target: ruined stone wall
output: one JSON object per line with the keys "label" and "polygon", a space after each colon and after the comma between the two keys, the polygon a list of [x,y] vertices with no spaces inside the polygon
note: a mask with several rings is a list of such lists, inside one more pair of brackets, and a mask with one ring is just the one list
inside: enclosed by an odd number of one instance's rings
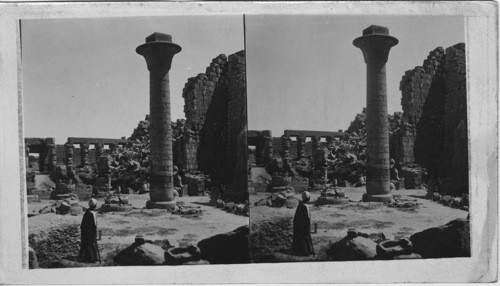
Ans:
{"label": "ruined stone wall", "polygon": [[[204,74],[199,74],[195,77],[188,79],[183,91],[183,97],[185,100],[184,110],[186,118],[186,129],[191,131],[197,139],[198,144],[196,154],[186,154],[186,158],[185,164],[193,160],[197,161],[197,168],[221,179],[228,174],[224,174],[227,156],[226,149],[227,140],[225,136],[227,121],[227,107],[228,97],[226,80],[227,76],[227,57],[224,55],[220,55],[214,58]],[[194,149],[193,145],[183,148],[183,150]]]}
{"label": "ruined stone wall", "polygon": [[444,137],[444,142],[445,146],[444,153],[444,165],[445,171],[444,176],[449,178],[449,183],[446,187],[448,188],[450,193],[466,193],[468,190],[468,143],[467,120],[466,72],[465,53],[465,44],[461,43],[446,49],[446,73],[445,80],[446,92],[445,101],[444,128],[445,132]]}
{"label": "ruined stone wall", "polygon": [[243,50],[228,57],[221,55],[214,58],[204,74],[199,74],[195,77],[188,79],[183,91],[183,97],[185,101],[184,110],[186,118],[185,131],[190,132],[191,140],[180,141],[176,148],[183,154],[178,157],[180,167],[189,170],[197,169],[209,174],[214,182],[231,185],[238,156],[238,150],[237,137],[245,127],[247,123],[245,73],[245,54]]}
{"label": "ruined stone wall", "polygon": [[229,167],[230,169],[234,169],[238,155],[238,148],[237,139],[239,135],[247,127],[247,110],[245,70],[245,51],[240,51],[240,52],[230,55],[228,62],[228,79],[227,83],[228,89],[228,110],[227,135],[228,157],[228,161],[231,165]]}
{"label": "ruined stone wall", "polygon": [[[430,178],[443,178],[443,192],[463,193],[468,191],[467,174],[468,163],[467,156],[467,131],[465,45],[461,43],[446,49],[439,47],[432,51],[422,65],[406,72],[400,83],[400,88],[402,95],[403,118],[406,123],[406,130],[394,135],[391,148],[399,148],[405,152],[397,154],[402,157],[404,162],[412,162],[412,155],[415,163],[419,164],[428,169]],[[414,137],[412,150],[412,137]]]}
{"label": "ruined stone wall", "polygon": [[[444,99],[445,95],[443,75],[444,71],[444,49],[439,47],[429,53],[429,55],[422,65],[406,72],[401,81],[400,86],[402,93],[402,98],[403,116],[408,123],[407,130],[408,137],[396,139],[398,143],[407,145],[399,145],[402,149],[406,150],[405,154],[409,156],[397,159],[406,163],[410,163],[414,162],[432,168],[437,168],[442,165],[441,163],[443,159],[440,155],[443,149],[442,130],[441,122],[444,111]],[[405,134],[399,134],[401,137]]]}

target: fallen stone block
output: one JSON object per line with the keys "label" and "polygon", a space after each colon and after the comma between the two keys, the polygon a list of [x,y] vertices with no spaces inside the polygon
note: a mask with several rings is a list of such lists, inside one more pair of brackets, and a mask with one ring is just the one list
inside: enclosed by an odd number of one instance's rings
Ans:
{"label": "fallen stone block", "polygon": [[249,228],[247,224],[228,233],[220,234],[201,240],[197,245],[201,251],[201,259],[206,260],[212,264],[226,264],[245,263],[249,263],[250,259],[248,245]]}
{"label": "fallen stone block", "polygon": [[414,234],[409,238],[413,245],[413,252],[419,254],[424,258],[435,258],[458,257],[470,257],[470,228],[469,221],[465,219],[457,219],[438,227],[430,228]]}
{"label": "fallen stone block", "polygon": [[153,265],[159,265],[163,264],[164,260],[164,256],[165,250],[160,247],[153,244],[148,243],[140,244],[134,242],[133,244],[119,251],[117,255],[113,257],[113,260],[116,264],[124,266],[130,266]]}
{"label": "fallen stone block", "polygon": [[370,260],[374,258],[377,254],[376,249],[377,244],[370,239],[358,236],[354,238],[347,236],[339,241],[333,244],[327,249],[326,254],[329,260],[336,261],[347,261],[366,260]]}

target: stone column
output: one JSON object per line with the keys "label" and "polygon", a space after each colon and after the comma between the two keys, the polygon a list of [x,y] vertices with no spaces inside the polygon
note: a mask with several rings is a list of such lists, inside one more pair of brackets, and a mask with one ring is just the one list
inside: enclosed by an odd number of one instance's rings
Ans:
{"label": "stone column", "polygon": [[327,136],[327,148],[331,153],[332,151],[334,146],[333,144],[334,138],[329,136],[328,138]]}
{"label": "stone column", "polygon": [[67,176],[72,179],[75,175],[73,163],[73,154],[74,152],[73,145],[68,143],[67,141],[64,145],[65,151],[65,163],[67,172]]}
{"label": "stone column", "polygon": [[312,151],[312,156],[314,157],[317,150],[319,150],[320,142],[318,141],[320,141],[318,137],[317,136],[313,136],[311,137]]}
{"label": "stone column", "polygon": [[297,156],[300,160],[301,159],[306,157],[305,142],[305,138],[300,136],[297,136]]}
{"label": "stone column", "polygon": [[290,172],[291,172],[291,168],[290,149],[290,145],[291,141],[290,138],[284,135],[281,137],[282,149],[281,155],[282,157],[283,167],[285,171]]}
{"label": "stone column", "polygon": [[95,146],[95,153],[96,163],[103,154],[103,148],[102,144],[98,143],[96,143]]}
{"label": "stone column", "polygon": [[362,50],[365,62],[367,66],[367,107],[366,111],[367,151],[367,180],[366,184],[367,192],[363,197],[363,201],[388,201],[392,199],[390,192],[390,180],[389,167],[390,159],[389,151],[388,116],[387,107],[386,64],[389,52],[392,47],[398,44],[398,40],[389,35],[388,28],[373,25],[363,30],[363,36],[355,39],[352,44]]}
{"label": "stone column", "polygon": [[281,138],[281,146],[282,144],[281,157],[284,159],[282,160],[287,159],[290,157],[290,138],[289,138],[284,135]]}
{"label": "stone column", "polygon": [[82,143],[80,145],[80,154],[81,164],[79,165],[83,166],[81,167],[89,165],[89,148],[86,144]]}
{"label": "stone column", "polygon": [[65,163],[67,167],[69,166],[73,167],[73,152],[74,152],[72,144],[69,144],[67,141],[64,145],[65,153]]}
{"label": "stone column", "polygon": [[48,161],[47,168],[48,166],[48,171],[51,171],[55,169],[55,167],[57,164],[56,148],[55,139],[53,138],[46,138],[45,141],[45,145],[47,146],[48,156]]}
{"label": "stone column", "polygon": [[273,139],[271,136],[267,136],[263,138],[265,143],[264,142],[265,148],[264,146],[265,151],[264,162],[266,165],[270,163],[272,160],[274,156]]}
{"label": "stone column", "polygon": [[137,53],[145,57],[150,76],[150,164],[151,171],[150,182],[150,199],[146,204],[146,208],[159,208],[170,209],[175,208],[176,204],[174,200],[173,189],[173,172],[172,133],[170,107],[169,72],[173,56],[182,50],[179,45],[172,43],[172,38],[169,34],[154,33],[146,38],[146,43],[140,46],[136,50]]}

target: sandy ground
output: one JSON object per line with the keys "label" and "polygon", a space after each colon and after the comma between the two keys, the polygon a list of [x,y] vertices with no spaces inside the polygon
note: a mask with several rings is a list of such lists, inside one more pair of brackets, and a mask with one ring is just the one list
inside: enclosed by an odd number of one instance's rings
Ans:
{"label": "sandy ground", "polygon": [[[312,230],[317,223],[317,232],[312,234],[316,254],[324,246],[345,236],[349,227],[361,232],[369,233],[378,233],[382,232],[397,239],[428,228],[445,224],[454,219],[467,217],[468,212],[460,209],[455,209],[425,198],[426,190],[395,190],[392,194],[400,194],[402,199],[418,202],[419,206],[415,209],[391,208],[382,203],[372,202],[361,202],[362,195],[365,191],[364,187],[357,188],[343,188],[350,201],[350,204],[315,206],[310,204]],[[274,208],[266,206],[254,206],[254,203],[270,194],[255,191],[250,197],[250,219],[253,226],[263,225],[267,222],[293,218],[296,209],[280,208]],[[319,192],[312,192],[311,197],[311,203],[319,197]],[[295,198],[300,199],[300,193],[296,192]]]}
{"label": "sandy ground", "polygon": [[[165,210],[153,210],[143,209],[150,194],[128,195],[130,203],[135,209],[128,212],[117,212],[101,213],[97,215],[98,228],[102,233],[102,237],[98,244],[103,258],[109,252],[114,251],[117,246],[127,246],[133,243],[136,235],[142,235],[146,240],[161,241],[167,239],[172,245],[181,246],[196,244],[201,240],[214,235],[231,231],[241,226],[249,224],[249,218],[224,211],[208,205],[209,197],[205,196],[195,197],[181,197],[176,200],[184,202],[187,207],[199,208],[203,211],[201,215],[174,215]],[[29,230],[30,234],[45,232],[50,229],[69,224],[80,224],[83,215],[74,216],[70,215],[57,215],[53,213],[33,216],[28,219]],[[28,212],[33,213],[55,201],[44,201],[28,204]],[[104,203],[103,199],[98,199],[98,207]],[[81,202],[81,206],[86,206],[87,202]]]}

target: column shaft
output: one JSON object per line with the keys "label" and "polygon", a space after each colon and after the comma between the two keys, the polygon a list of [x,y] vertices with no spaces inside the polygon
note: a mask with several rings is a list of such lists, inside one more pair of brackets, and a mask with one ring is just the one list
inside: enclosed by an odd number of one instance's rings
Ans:
{"label": "column shaft", "polygon": [[173,168],[172,137],[170,103],[169,76],[168,70],[160,69],[152,69],[150,72],[150,131],[151,141],[150,145],[151,159],[151,169],[150,196],[152,201],[171,201],[174,199],[173,194]]}
{"label": "column shaft", "polygon": [[366,140],[367,144],[367,193],[372,195],[383,194],[388,194],[390,191],[389,164],[389,146],[388,123],[387,103],[386,74],[385,63],[380,61],[367,61],[367,111],[366,126],[367,136]]}

